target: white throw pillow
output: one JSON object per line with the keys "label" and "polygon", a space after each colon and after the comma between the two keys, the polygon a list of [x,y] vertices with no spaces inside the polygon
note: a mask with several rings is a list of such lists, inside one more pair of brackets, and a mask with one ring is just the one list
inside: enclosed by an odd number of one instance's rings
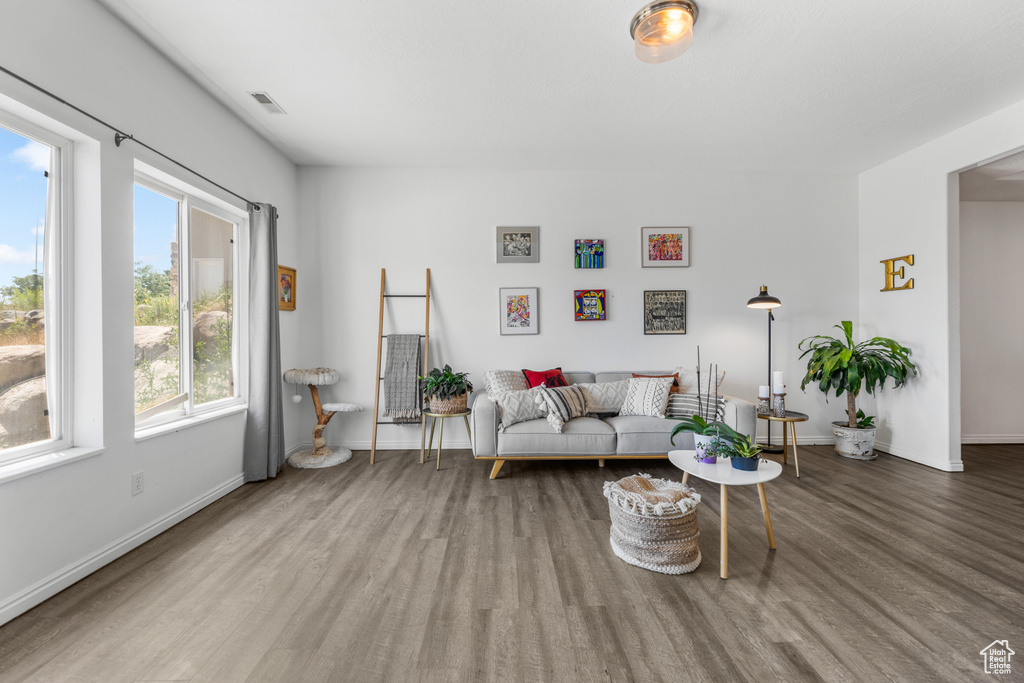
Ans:
{"label": "white throw pillow", "polygon": [[700,393],[705,396],[708,394],[710,387],[710,394],[714,395],[716,387],[720,387],[724,379],[726,372],[723,370],[717,373],[716,384],[712,386],[710,380],[712,373],[707,371],[703,368],[701,370],[701,384],[699,392],[697,386],[697,373],[695,369],[686,369],[682,367],[678,367],[675,371],[679,374],[679,393]]}
{"label": "white throw pillow", "polygon": [[620,381],[595,383],[582,383],[575,385],[583,389],[587,397],[588,403],[588,409],[590,413],[619,413],[625,400],[630,380],[625,379]]}
{"label": "white throw pillow", "polygon": [[545,386],[542,385],[534,388],[520,391],[507,391],[496,395],[492,398],[499,406],[501,410],[501,425],[500,430],[517,423],[544,417],[546,412],[542,406],[537,404],[536,399]]}
{"label": "white throw pillow", "polygon": [[648,416],[664,418],[671,388],[674,378],[669,377],[665,378],[630,378],[625,401],[619,413],[621,415]]}
{"label": "white throw pillow", "polygon": [[524,391],[529,389],[525,378],[521,370],[492,370],[485,373],[485,386],[488,396],[493,399],[498,394],[510,391]]}

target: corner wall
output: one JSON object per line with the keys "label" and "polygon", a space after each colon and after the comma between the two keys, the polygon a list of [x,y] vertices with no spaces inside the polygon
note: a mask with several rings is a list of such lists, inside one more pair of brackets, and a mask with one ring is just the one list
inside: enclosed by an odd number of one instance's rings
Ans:
{"label": "corner wall", "polygon": [[[468,371],[478,390],[487,369],[562,367],[566,370],[665,369],[696,365],[696,347],[700,345],[702,362],[716,361],[727,373],[723,392],[751,399],[767,380],[766,314],[744,307],[762,283],[783,300],[774,329],[775,369],[783,369],[789,389],[788,407],[811,414],[813,421],[797,426],[801,443],[831,443],[830,421],[841,417],[846,404],[834,401],[827,405],[818,391],[799,392],[798,340],[827,331],[836,321],[857,318],[856,183],[852,176],[757,173],[691,173],[301,168],[300,177],[301,220],[311,239],[304,246],[299,279],[319,284],[319,291],[299,293],[299,307],[312,306],[323,319],[322,356],[304,358],[305,365],[326,365],[338,369],[343,379],[324,393],[332,400],[360,403],[367,412],[336,417],[327,430],[328,442],[367,449],[371,439],[381,267],[387,269],[388,293],[421,293],[425,267],[432,271],[430,364]],[[691,226],[691,267],[651,269],[640,267],[640,228],[647,226]],[[644,289],[685,289],[687,293],[687,335],[645,337],[642,326],[642,298]],[[540,334],[536,336],[499,335],[498,288],[539,286]],[[540,264],[495,264],[495,226],[540,226]],[[384,332],[422,332],[423,311],[420,299],[390,299]],[[573,289],[604,288],[609,296],[607,322],[574,322]],[[572,263],[575,238],[604,238],[607,266],[600,270],[575,270]],[[420,448],[418,428],[382,426],[377,437],[381,448]],[[468,448],[465,431],[456,426],[444,443]]]}
{"label": "corner wall", "polygon": [[[77,253],[75,277],[90,298],[75,325],[83,337],[75,349],[76,375],[85,368],[93,381],[75,383],[76,396],[95,409],[94,419],[76,422],[77,436],[88,435],[88,444],[106,449],[98,455],[0,484],[0,623],[7,621],[240,485],[244,414],[236,414],[140,442],[135,441],[133,413],[133,219],[132,190],[135,156],[220,197],[219,191],[156,158],[129,141],[115,148],[112,132],[5,75],[0,75],[0,107],[25,106],[73,131],[78,161],[91,170],[87,176],[76,177],[76,219]],[[0,45],[0,64],[103,119],[247,197],[276,204],[281,214],[279,244],[282,262],[294,262],[298,257],[296,167],[93,0],[12,0],[4,3],[5,32]],[[301,311],[282,327],[283,362],[287,368],[300,354],[302,324],[316,325],[314,316]],[[299,442],[298,407],[286,404],[288,446]],[[131,472],[144,472],[145,492],[133,498],[130,492]]]}
{"label": "corner wall", "polygon": [[[878,437],[879,447],[902,457],[948,471],[961,471],[960,340],[959,223],[958,171],[1024,146],[1024,101],[976,121],[859,175],[860,336],[882,335],[896,339],[913,350],[920,376],[899,390],[884,390],[876,400],[867,399],[865,410],[877,412],[881,419]],[[914,291],[881,292],[884,270],[879,260],[914,253],[916,265],[905,272],[916,279]]]}

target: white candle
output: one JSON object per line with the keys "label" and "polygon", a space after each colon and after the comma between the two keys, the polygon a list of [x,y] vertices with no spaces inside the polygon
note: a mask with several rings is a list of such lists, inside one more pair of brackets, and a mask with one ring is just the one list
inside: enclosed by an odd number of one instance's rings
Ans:
{"label": "white candle", "polygon": [[773,393],[776,394],[781,394],[785,393],[785,389],[784,385],[779,384],[775,384],[774,386],[773,384]]}
{"label": "white candle", "polygon": [[775,386],[784,385],[783,375],[783,371],[773,371],[773,379],[772,384]]}
{"label": "white candle", "polygon": [[759,385],[758,396],[760,398],[769,398],[769,386],[765,385]]}

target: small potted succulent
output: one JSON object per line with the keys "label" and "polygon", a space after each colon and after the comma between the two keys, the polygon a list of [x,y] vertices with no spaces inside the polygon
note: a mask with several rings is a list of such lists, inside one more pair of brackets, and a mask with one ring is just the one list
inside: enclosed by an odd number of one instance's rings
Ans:
{"label": "small potted succulent", "polygon": [[917,374],[916,366],[910,361],[911,350],[888,338],[876,337],[860,343],[853,342],[852,321],[842,321],[841,325],[833,326],[845,332],[845,341],[832,337],[819,335],[806,338],[800,342],[801,359],[809,355],[806,374],[801,384],[802,391],[810,383],[814,382],[827,398],[830,391],[834,391],[836,397],[847,394],[847,420],[832,422],[835,444],[835,452],[845,457],[864,460],[873,459],[876,428],[873,422],[875,416],[866,416],[863,411],[856,408],[856,398],[864,387],[869,395],[883,388],[886,378],[892,377],[894,389],[903,386],[909,377]]}
{"label": "small potted succulent", "polygon": [[751,471],[757,470],[761,459],[760,454],[762,450],[762,446],[753,442],[745,435],[739,435],[739,438],[732,442],[726,444],[725,448],[719,452],[719,456],[729,458],[732,466],[735,469]]}
{"label": "small potted succulent", "polygon": [[455,414],[466,412],[467,406],[468,392],[472,391],[473,387],[465,372],[455,373],[447,363],[443,369],[434,368],[426,377],[419,377],[422,382],[423,392],[429,399],[430,412],[438,414]]}

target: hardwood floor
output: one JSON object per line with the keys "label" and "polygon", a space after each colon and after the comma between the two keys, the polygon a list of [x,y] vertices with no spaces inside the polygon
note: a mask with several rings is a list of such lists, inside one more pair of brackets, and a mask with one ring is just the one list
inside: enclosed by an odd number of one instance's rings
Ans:
{"label": "hardwood floor", "polygon": [[678,479],[680,473],[665,461],[609,461],[603,470],[596,463],[508,462],[497,480],[488,480],[491,463],[474,462],[468,452],[445,452],[440,473],[418,462],[418,452],[382,452],[372,468],[364,451],[347,464],[324,470],[286,469],[275,481],[247,485],[0,629],[0,681],[691,681],[961,681],[985,678],[979,651],[996,638],[1024,648],[1024,498],[1024,446],[964,447],[967,472],[951,475],[884,455],[872,462],[844,461],[824,447],[801,448],[801,480],[790,467],[766,488],[778,549],[769,552],[756,488],[730,490],[729,581],[718,578],[718,487],[691,479],[704,498],[698,513],[703,564],[690,575],[665,576],[627,565],[612,554],[603,482],[640,471]]}

